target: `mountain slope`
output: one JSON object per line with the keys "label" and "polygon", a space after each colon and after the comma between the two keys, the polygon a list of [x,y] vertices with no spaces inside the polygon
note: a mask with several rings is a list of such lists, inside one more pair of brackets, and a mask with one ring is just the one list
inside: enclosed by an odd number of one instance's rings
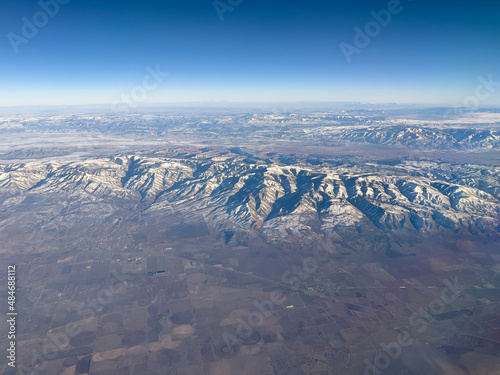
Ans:
{"label": "mountain slope", "polygon": [[[298,237],[312,240],[318,236],[338,234],[345,230],[367,230],[385,233],[414,233],[448,231],[479,236],[498,236],[500,221],[499,196],[492,194],[495,190],[489,183],[493,177],[498,180],[498,174],[489,175],[487,181],[481,183],[481,175],[475,176],[477,182],[464,185],[453,179],[444,180],[442,174],[435,171],[417,177],[410,172],[417,162],[408,162],[408,166],[381,166],[373,167],[373,163],[335,166],[325,164],[312,166],[306,163],[288,165],[260,159],[255,163],[246,163],[247,156],[226,152],[216,155],[201,152],[191,158],[127,155],[62,163],[56,160],[48,163],[35,162],[0,166],[0,195],[2,199],[0,228],[5,228],[17,221],[12,219],[23,217],[24,223],[41,228],[70,228],[82,219],[97,223],[110,218],[125,207],[129,207],[130,216],[144,223],[158,223],[169,215],[180,214],[185,222],[205,222],[214,233],[232,233],[233,240],[261,234],[270,241],[291,241]],[[25,214],[32,212],[32,217],[27,220]],[[441,166],[441,171],[451,167]]]}

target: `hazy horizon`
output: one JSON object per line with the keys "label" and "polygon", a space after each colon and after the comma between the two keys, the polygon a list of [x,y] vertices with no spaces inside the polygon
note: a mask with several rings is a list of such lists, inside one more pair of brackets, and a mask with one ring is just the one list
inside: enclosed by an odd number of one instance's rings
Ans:
{"label": "hazy horizon", "polygon": [[476,95],[478,86],[486,81],[488,87],[480,92],[480,105],[499,105],[500,101],[498,86],[500,51],[494,47],[500,33],[499,3],[492,1],[473,3],[414,1],[409,0],[340,2],[310,1],[265,2],[261,1],[151,1],[146,4],[130,1],[33,1],[17,2],[9,0],[0,4],[0,35],[0,106],[36,105],[103,105],[126,102],[131,95],[139,103],[228,101],[245,102],[279,102],[316,101],[426,103],[433,105],[462,105],[468,97]]}

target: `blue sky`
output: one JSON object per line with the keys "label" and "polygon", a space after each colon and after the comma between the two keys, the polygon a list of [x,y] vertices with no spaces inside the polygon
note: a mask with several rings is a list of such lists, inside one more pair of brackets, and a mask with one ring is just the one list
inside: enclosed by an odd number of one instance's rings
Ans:
{"label": "blue sky", "polygon": [[[263,0],[244,0],[220,19],[212,0],[170,0],[154,1],[68,0],[44,25],[43,15],[38,14],[40,26],[36,35],[28,38],[22,31],[24,16],[29,22],[42,8],[36,0],[1,0],[0,5],[0,105],[73,104],[106,104],[132,92],[149,75],[147,66],[170,74],[147,92],[141,102],[227,101],[299,101],[312,100],[335,101],[410,102],[437,104],[460,104],[478,87],[478,77],[492,75],[494,81],[500,81],[500,0],[448,1],[400,0],[399,13],[391,15],[391,21],[370,39],[370,44],[352,55],[349,64],[339,46],[343,42],[354,46],[355,26],[364,30],[367,23],[374,20],[371,11],[387,11],[389,1]],[[488,98],[481,101],[481,105],[500,105],[500,85]],[[237,4],[239,0],[219,0],[221,4]],[[56,0],[41,0],[46,4]]]}

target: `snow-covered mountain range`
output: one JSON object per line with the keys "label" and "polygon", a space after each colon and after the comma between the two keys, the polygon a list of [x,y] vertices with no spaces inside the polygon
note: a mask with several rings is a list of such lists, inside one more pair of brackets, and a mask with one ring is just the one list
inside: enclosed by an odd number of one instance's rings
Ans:
{"label": "snow-covered mountain range", "polygon": [[58,159],[20,163],[7,163],[0,165],[0,230],[26,226],[44,231],[69,229],[82,222],[97,224],[123,217],[125,207],[128,219],[157,225],[168,217],[181,216],[184,222],[204,222],[216,236],[223,236],[227,244],[260,235],[269,241],[288,242],[313,240],[319,236],[339,236],[345,231],[401,234],[442,232],[491,237],[500,235],[500,169],[425,161],[403,161],[394,165],[385,165],[373,162],[355,163],[324,163],[313,165],[299,158],[295,163],[284,163],[275,158],[250,157],[239,150],[227,151],[199,149],[191,153],[174,156],[162,154],[127,154],[79,160]]}

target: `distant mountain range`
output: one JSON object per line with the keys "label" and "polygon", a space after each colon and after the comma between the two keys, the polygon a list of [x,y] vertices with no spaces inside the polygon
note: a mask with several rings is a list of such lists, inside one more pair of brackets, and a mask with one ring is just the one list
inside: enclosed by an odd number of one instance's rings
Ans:
{"label": "distant mountain range", "polygon": [[[99,143],[104,137],[127,138],[136,138],[177,142],[186,141],[192,142],[196,141],[210,145],[219,145],[221,141],[235,145],[245,143],[267,143],[273,140],[281,142],[298,142],[302,144],[317,145],[368,144],[409,148],[442,150],[455,149],[500,149],[500,113],[486,113],[468,114],[463,118],[451,116],[432,121],[413,115],[392,117],[385,111],[361,111],[342,111],[338,113],[282,113],[204,114],[140,114],[120,115],[112,114],[44,116],[40,117],[18,116],[8,116],[0,117],[0,134],[6,137],[41,137],[55,139],[85,140],[88,145]],[[13,155],[5,155],[1,158],[9,158]]]}

